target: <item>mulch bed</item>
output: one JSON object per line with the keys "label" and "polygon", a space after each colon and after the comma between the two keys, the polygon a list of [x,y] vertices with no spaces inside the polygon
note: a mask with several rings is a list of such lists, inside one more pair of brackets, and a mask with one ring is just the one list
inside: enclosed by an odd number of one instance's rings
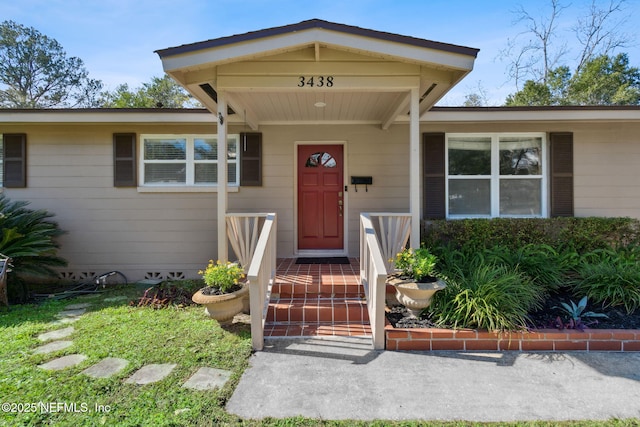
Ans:
{"label": "mulch bed", "polygon": [[[590,329],[640,329],[640,309],[628,314],[623,307],[603,307],[589,303],[585,311],[607,314],[608,318],[583,318],[584,325]],[[571,299],[569,295],[560,293],[549,296],[541,310],[531,314],[531,329],[550,328],[557,328],[556,320],[559,315],[566,324],[568,319],[562,310],[558,308],[561,302],[569,303]],[[389,307],[386,314],[388,321],[396,328],[447,328],[446,325],[437,325],[428,317],[415,318],[410,316],[407,310],[402,306]],[[573,299],[576,304],[579,300]]]}

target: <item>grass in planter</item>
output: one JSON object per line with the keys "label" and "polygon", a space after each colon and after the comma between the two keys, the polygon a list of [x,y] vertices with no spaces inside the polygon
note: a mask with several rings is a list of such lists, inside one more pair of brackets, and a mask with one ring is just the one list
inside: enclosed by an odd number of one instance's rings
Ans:
{"label": "grass in planter", "polygon": [[501,245],[486,249],[483,253],[485,262],[492,264],[504,264],[513,269],[517,269],[523,272],[530,278],[534,285],[541,287],[549,291],[557,290],[562,286],[565,281],[566,274],[575,266],[578,255],[575,251],[566,251],[560,252],[548,245],[540,244],[527,244],[514,250]]}
{"label": "grass in planter", "polygon": [[611,249],[594,251],[583,256],[577,270],[578,276],[574,282],[573,290],[576,295],[586,295],[592,302],[608,306],[624,306],[628,314],[640,308],[640,252],[636,246],[632,248],[622,248],[615,250]]}
{"label": "grass in planter", "polygon": [[[125,299],[110,303],[103,301],[103,296],[49,302],[36,306],[14,306],[0,316],[0,339],[3,344],[0,348],[0,394],[5,402],[48,402],[85,403],[92,409],[95,404],[110,406],[110,413],[99,413],[94,411],[47,414],[37,413],[0,413],[0,425],[167,425],[202,425],[235,424],[240,420],[224,411],[224,405],[230,396],[247,364],[251,352],[250,325],[235,326],[233,330],[221,328],[218,323],[204,316],[200,306],[172,307],[161,309],[129,306],[128,302],[139,296],[140,292],[118,290],[115,295],[124,295]],[[49,324],[66,304],[91,301],[93,305],[73,326],[76,331],[68,338],[74,342],[70,348],[48,355],[32,354],[33,349],[41,344],[37,339],[37,334],[55,329]],[[202,392],[181,388],[182,384],[199,368],[205,366],[233,371],[232,378],[222,390]],[[142,386],[126,384],[122,381],[144,365],[153,363],[177,363],[176,367],[168,377],[157,383]],[[130,363],[120,374],[107,379],[96,379],[81,375],[81,371],[106,357],[126,358]],[[37,365],[61,355],[79,353],[89,356],[79,366],[56,372],[41,370]]]}
{"label": "grass in planter", "polygon": [[438,324],[451,326],[455,328],[479,328],[494,331],[516,330],[526,328],[528,321],[528,312],[540,307],[545,290],[533,284],[525,274],[504,265],[484,264],[480,262],[472,262],[473,268],[467,270],[449,271],[449,276],[445,279],[447,287],[435,295],[432,305],[428,309],[432,316],[432,320]]}

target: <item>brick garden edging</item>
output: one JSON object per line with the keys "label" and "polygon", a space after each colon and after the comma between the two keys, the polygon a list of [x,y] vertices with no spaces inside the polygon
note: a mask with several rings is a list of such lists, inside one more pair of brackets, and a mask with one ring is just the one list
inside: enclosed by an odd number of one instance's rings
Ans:
{"label": "brick garden edging", "polygon": [[430,328],[395,328],[388,323],[385,328],[385,349],[399,351],[403,350],[426,351],[448,350],[459,351],[500,351],[504,350],[527,351],[640,351],[640,330],[602,329],[571,330],[542,329],[529,332],[506,332],[500,333],[463,329],[457,330]]}

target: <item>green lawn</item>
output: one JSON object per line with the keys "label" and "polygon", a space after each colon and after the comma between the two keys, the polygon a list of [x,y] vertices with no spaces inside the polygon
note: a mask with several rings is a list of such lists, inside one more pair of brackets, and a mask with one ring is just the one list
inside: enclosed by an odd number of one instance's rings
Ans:
{"label": "green lawn", "polygon": [[[237,418],[229,415],[223,409],[247,364],[251,351],[249,325],[241,325],[226,330],[204,316],[201,308],[196,306],[181,308],[174,307],[159,309],[131,307],[127,304],[134,296],[133,290],[127,292],[121,291],[109,295],[125,295],[126,299],[114,302],[102,302],[102,296],[84,297],[62,301],[54,301],[39,305],[14,306],[0,313],[0,394],[3,402],[27,403],[36,402],[53,402],[76,403],[80,412],[46,414],[40,413],[0,413],[0,421],[5,425],[211,425],[238,423]],[[73,324],[72,347],[53,354],[35,355],[31,351],[40,344],[36,335],[57,328],[49,324],[65,305],[78,302],[92,302],[88,312]],[[180,386],[201,366],[213,367],[233,371],[232,378],[222,390],[204,392],[185,389]],[[167,378],[157,383],[141,386],[122,383],[124,379],[144,365],[153,363],[177,363],[177,366]],[[126,369],[116,376],[108,379],[94,379],[78,373],[106,357],[121,357],[130,362]],[[80,353],[89,357],[80,365],[57,372],[40,369],[36,366],[59,355]],[[94,411],[96,405],[111,409],[108,413]],[[81,404],[85,404],[88,409],[85,413]]]}
{"label": "green lawn", "polygon": [[[9,310],[0,307],[0,403],[27,404],[41,402],[76,404],[76,411],[11,413],[4,410],[0,413],[0,425],[13,426],[31,425],[80,426],[216,426],[220,425],[275,426],[399,426],[442,425],[442,423],[398,422],[334,422],[297,418],[282,420],[269,419],[261,421],[243,420],[227,413],[224,408],[248,363],[251,352],[249,325],[239,323],[225,329],[206,317],[199,306],[173,307],[162,309],[128,306],[137,295],[135,289],[111,291],[108,295],[97,295],[35,305],[12,306]],[[68,339],[73,341],[73,346],[52,354],[34,355],[32,350],[42,344],[37,339],[38,334],[59,328],[50,324],[67,304],[91,301],[92,307],[73,325],[75,332]],[[201,366],[230,370],[234,374],[222,390],[195,391],[180,387]],[[176,363],[177,367],[163,381],[143,386],[126,384],[122,381],[144,365],[152,363]],[[119,357],[129,360],[127,368],[109,379],[94,379],[79,373],[106,357]],[[40,369],[37,365],[60,355],[82,353],[88,357],[78,366],[55,372]],[[607,425],[627,426],[638,425],[638,420],[612,422]],[[525,426],[549,426],[558,424],[541,422],[514,424]],[[104,302],[104,298],[117,295],[127,297],[118,301]],[[604,423],[563,423],[563,425],[596,426]],[[449,425],[481,425],[468,423],[450,423]]]}

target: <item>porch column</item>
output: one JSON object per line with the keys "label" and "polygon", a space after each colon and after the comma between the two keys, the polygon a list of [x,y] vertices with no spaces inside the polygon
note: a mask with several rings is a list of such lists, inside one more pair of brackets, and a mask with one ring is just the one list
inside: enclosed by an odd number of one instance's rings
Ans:
{"label": "porch column", "polygon": [[419,93],[418,88],[411,89],[410,106],[410,184],[409,188],[410,192],[410,205],[411,223],[410,246],[414,248],[420,247],[420,223],[421,199],[420,190],[421,186],[420,171],[420,148],[419,125]]}
{"label": "porch column", "polygon": [[218,123],[217,128],[217,151],[218,155],[217,172],[217,224],[218,246],[218,259],[225,263],[228,259],[228,249],[226,229],[227,197],[227,185],[228,181],[227,168],[227,103],[224,92],[219,91],[217,101],[217,119]]}

